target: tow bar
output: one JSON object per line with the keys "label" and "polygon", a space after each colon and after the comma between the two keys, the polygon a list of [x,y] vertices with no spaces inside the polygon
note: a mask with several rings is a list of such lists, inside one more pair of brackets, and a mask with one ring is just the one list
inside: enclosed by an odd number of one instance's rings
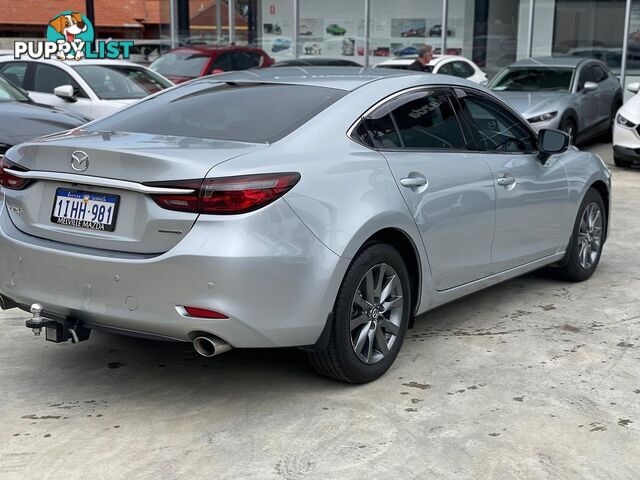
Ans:
{"label": "tow bar", "polygon": [[45,339],[50,342],[59,343],[70,341],[75,344],[88,339],[90,334],[91,330],[82,326],[78,320],[67,318],[52,318],[43,316],[44,307],[38,303],[33,303],[30,308],[30,312],[33,317],[25,321],[25,325],[33,330],[34,335],[39,336],[43,328],[45,329]]}

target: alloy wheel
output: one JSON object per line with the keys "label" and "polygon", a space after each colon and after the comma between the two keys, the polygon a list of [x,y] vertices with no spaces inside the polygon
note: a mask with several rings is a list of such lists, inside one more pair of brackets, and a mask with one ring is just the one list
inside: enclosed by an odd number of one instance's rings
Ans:
{"label": "alloy wheel", "polygon": [[373,364],[378,362],[386,356],[394,344],[400,331],[403,309],[403,294],[401,282],[396,271],[389,264],[381,263],[368,270],[361,280],[357,288],[352,302],[350,322],[350,330],[352,347],[358,358],[366,364]]}
{"label": "alloy wheel", "polygon": [[597,259],[602,245],[603,217],[600,207],[596,202],[590,202],[585,209],[581,218],[578,235],[578,259],[583,269],[588,270],[593,266]]}

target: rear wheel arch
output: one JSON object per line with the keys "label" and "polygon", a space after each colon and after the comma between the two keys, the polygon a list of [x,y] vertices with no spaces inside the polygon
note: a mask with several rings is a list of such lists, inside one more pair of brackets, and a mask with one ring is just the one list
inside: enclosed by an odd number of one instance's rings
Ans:
{"label": "rear wheel arch", "polygon": [[368,238],[364,243],[360,249],[361,250],[374,243],[384,243],[396,249],[402,257],[409,273],[411,293],[411,309],[412,315],[416,314],[419,303],[422,280],[421,262],[417,247],[411,238],[403,231],[395,227],[391,227],[380,230]]}

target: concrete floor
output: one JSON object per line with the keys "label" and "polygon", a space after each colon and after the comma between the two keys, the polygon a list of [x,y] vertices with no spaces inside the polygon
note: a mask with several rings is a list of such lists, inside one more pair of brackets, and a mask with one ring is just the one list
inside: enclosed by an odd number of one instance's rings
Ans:
{"label": "concrete floor", "polygon": [[[614,169],[613,229],[597,274],[585,284],[564,284],[540,273],[511,281],[444,307],[418,319],[392,369],[382,379],[365,386],[348,386],[317,377],[309,368],[301,351],[292,350],[234,351],[213,359],[197,358],[189,345],[160,343],[96,333],[88,343],[56,345],[34,337],[23,325],[24,314],[14,310],[0,315],[0,479],[72,479],[323,478],[358,479],[366,477],[437,479],[638,479],[640,468],[640,187],[640,171]],[[610,145],[593,144],[586,147],[610,157]]]}

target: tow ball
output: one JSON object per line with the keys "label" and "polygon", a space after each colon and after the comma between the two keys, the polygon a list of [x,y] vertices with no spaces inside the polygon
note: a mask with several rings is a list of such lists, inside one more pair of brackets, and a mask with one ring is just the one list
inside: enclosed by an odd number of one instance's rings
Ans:
{"label": "tow ball", "polygon": [[25,325],[33,330],[34,335],[39,336],[43,328],[45,329],[45,339],[50,342],[59,343],[70,341],[75,344],[88,339],[90,334],[91,330],[81,325],[78,320],[69,318],[56,318],[52,316],[46,316],[43,314],[44,310],[43,306],[38,303],[31,304],[30,311],[32,317],[26,320]]}

